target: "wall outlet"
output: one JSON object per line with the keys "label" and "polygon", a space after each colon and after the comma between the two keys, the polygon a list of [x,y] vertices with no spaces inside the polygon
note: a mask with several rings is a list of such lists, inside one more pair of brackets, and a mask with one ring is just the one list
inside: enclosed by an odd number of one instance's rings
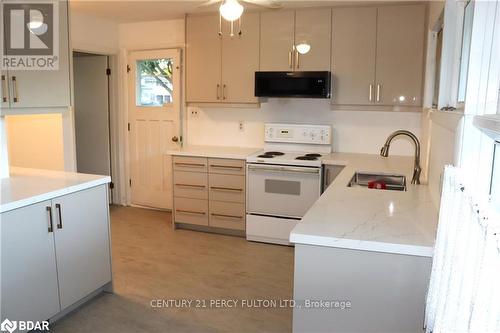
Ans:
{"label": "wall outlet", "polygon": [[197,109],[191,109],[190,113],[191,117],[198,117],[199,113]]}
{"label": "wall outlet", "polygon": [[244,127],[244,123],[243,121],[239,121],[238,127],[239,125],[239,131],[242,132],[246,129]]}

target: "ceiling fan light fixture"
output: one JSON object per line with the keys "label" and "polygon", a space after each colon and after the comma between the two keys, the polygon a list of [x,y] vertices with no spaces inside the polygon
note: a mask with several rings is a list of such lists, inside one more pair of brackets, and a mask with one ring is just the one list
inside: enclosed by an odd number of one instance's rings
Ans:
{"label": "ceiling fan light fixture", "polygon": [[244,9],[242,5],[236,0],[225,0],[220,7],[219,10],[220,13],[223,18],[228,21],[234,21],[240,18],[242,14]]}
{"label": "ceiling fan light fixture", "polygon": [[310,44],[306,43],[301,43],[297,45],[296,44],[296,48],[297,52],[303,55],[308,53],[309,52],[311,48]]}

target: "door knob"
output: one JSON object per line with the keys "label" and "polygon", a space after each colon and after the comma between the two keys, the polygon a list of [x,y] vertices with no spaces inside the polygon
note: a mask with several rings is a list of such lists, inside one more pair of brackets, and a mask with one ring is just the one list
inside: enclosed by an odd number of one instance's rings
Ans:
{"label": "door knob", "polygon": [[173,136],[171,140],[174,142],[178,142],[179,140],[180,139],[176,136]]}

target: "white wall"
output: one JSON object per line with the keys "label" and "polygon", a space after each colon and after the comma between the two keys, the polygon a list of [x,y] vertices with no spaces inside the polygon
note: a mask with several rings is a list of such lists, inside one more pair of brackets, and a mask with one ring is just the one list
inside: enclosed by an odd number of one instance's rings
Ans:
{"label": "white wall", "polygon": [[71,45],[74,50],[110,54],[114,54],[118,52],[118,24],[111,21],[96,17],[76,13],[72,11],[70,17],[71,27]]}
{"label": "white wall", "polygon": [[156,49],[177,47],[184,46],[185,37],[184,34],[185,28],[184,19],[156,21],[120,24],[118,29],[119,33],[119,46],[121,49],[132,50],[139,50]]}
{"label": "white wall", "polygon": [[[221,145],[259,147],[263,145],[264,122],[289,122],[296,123],[329,124],[333,125],[333,150],[337,152],[350,152],[378,154],[388,135],[399,129],[407,129],[420,136],[421,113],[357,111],[330,111],[330,100],[302,99],[298,100],[272,99],[267,103],[263,103],[260,109],[252,108],[207,108],[189,107],[186,116],[186,134],[187,144],[198,145]],[[414,147],[408,140],[401,138],[401,140],[395,140],[391,148],[391,153],[397,155],[413,155]],[[239,127],[240,120],[244,122],[244,130],[240,132]],[[192,113],[197,110],[197,114]]]}

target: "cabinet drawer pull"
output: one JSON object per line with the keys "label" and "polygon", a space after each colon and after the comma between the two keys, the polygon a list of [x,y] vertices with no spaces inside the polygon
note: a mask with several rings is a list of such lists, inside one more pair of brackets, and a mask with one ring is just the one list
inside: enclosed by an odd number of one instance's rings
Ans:
{"label": "cabinet drawer pull", "polygon": [[180,213],[189,214],[202,215],[206,215],[206,213],[204,212],[190,211],[186,210],[182,210],[176,209],[176,212]]}
{"label": "cabinet drawer pull", "polygon": [[2,102],[5,103],[8,101],[8,92],[6,76],[5,75],[1,75],[2,87]]}
{"label": "cabinet drawer pull", "polygon": [[290,51],[289,54],[288,58],[289,66],[292,70],[293,67],[292,60],[292,51]]}
{"label": "cabinet drawer pull", "polygon": [[62,216],[61,205],[57,203],[58,204],[55,204],[56,209],[58,213],[58,222],[57,227],[58,229],[62,229],[63,227]]}
{"label": "cabinet drawer pull", "polygon": [[376,95],[376,102],[380,102],[380,98],[381,86],[380,84],[377,84]]}
{"label": "cabinet drawer pull", "polygon": [[194,167],[205,167],[205,164],[197,163],[185,163],[177,162],[174,164],[179,166]]}
{"label": "cabinet drawer pull", "polygon": [[220,98],[220,84],[217,84],[216,89],[216,97],[218,101]]}
{"label": "cabinet drawer pull", "polygon": [[221,187],[211,187],[212,190],[224,191],[228,191],[241,192],[244,190],[242,189],[231,188]]}
{"label": "cabinet drawer pull", "polygon": [[240,166],[233,166],[217,165],[212,164],[209,166],[213,168],[228,169],[233,169],[240,170],[244,168]]}
{"label": "cabinet drawer pull", "polygon": [[300,68],[300,53],[298,51],[294,51],[296,52],[296,67],[297,69]]}
{"label": "cabinet drawer pull", "polygon": [[222,87],[222,99],[225,100],[226,100],[226,87],[225,83]]}
{"label": "cabinet drawer pull", "polygon": [[47,205],[46,210],[48,212],[49,222],[48,229],[48,233],[52,233],[53,231],[53,222],[52,213],[52,209],[49,205],[48,207]]}
{"label": "cabinet drawer pull", "polygon": [[212,213],[211,215],[215,217],[227,218],[236,219],[243,219],[243,216],[228,215],[222,214],[218,214]]}
{"label": "cabinet drawer pull", "polygon": [[371,102],[373,99],[373,84],[370,84],[369,87],[369,101]]}
{"label": "cabinet drawer pull", "polygon": [[16,76],[14,76],[12,77],[13,89],[13,102],[15,103],[19,102],[18,89]]}
{"label": "cabinet drawer pull", "polygon": [[183,187],[187,187],[198,188],[203,189],[207,186],[202,185],[198,185],[186,184],[175,184],[176,186]]}

